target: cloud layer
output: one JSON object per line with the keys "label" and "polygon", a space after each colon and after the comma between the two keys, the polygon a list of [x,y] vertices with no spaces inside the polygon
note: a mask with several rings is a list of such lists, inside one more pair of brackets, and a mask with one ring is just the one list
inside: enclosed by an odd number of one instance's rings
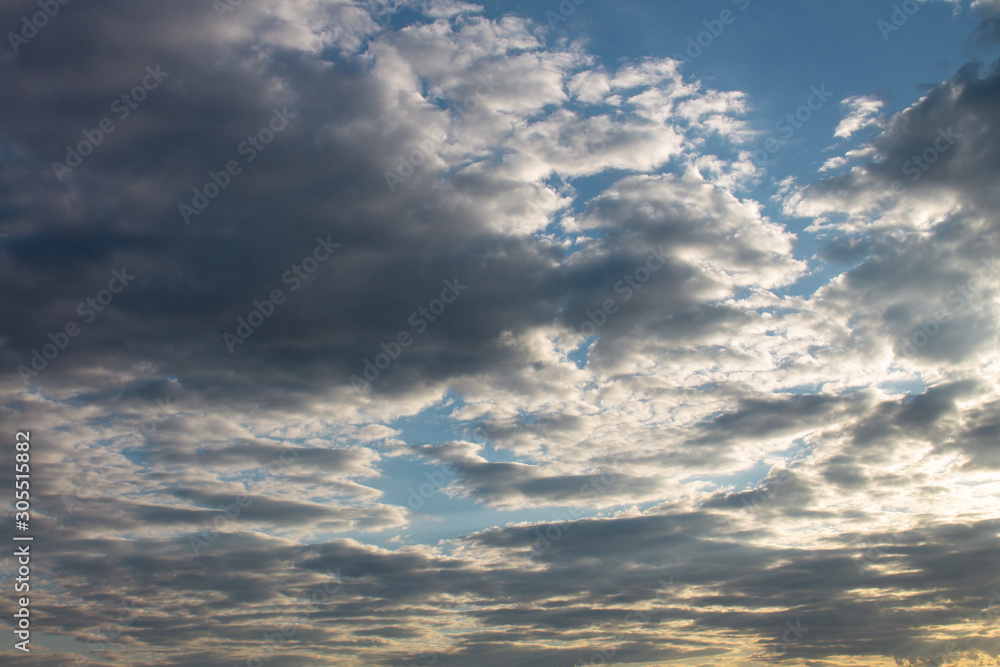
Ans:
{"label": "cloud layer", "polygon": [[[998,159],[1000,68],[968,63],[894,115],[873,92],[847,97],[825,170],[784,180],[770,202],[757,189],[767,176],[749,157],[760,139],[749,94],[700,81],[669,57],[609,64],[545,24],[459,2],[393,4],[308,0],[271,3],[107,2],[63,6],[33,38],[4,55],[0,108],[0,304],[3,432],[31,429],[37,564],[33,603],[39,644],[30,664],[239,665],[398,665],[709,664],[924,665],[945,654],[959,664],[995,664],[1000,648],[996,630],[1000,407]],[[452,436],[415,437],[414,424],[432,414],[449,425]],[[0,25],[16,26],[35,6],[25,1],[0,9]],[[443,517],[464,526],[438,541],[420,535]],[[419,509],[405,499],[425,482],[436,500]]]}

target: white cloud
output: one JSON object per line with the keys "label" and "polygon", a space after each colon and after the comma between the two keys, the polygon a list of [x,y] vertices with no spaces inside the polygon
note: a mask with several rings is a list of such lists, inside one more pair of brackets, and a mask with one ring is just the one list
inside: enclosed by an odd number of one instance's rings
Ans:
{"label": "white cloud", "polygon": [[836,128],[834,134],[836,138],[847,139],[864,128],[878,124],[883,102],[873,96],[856,96],[845,99],[840,103],[845,110],[845,115]]}

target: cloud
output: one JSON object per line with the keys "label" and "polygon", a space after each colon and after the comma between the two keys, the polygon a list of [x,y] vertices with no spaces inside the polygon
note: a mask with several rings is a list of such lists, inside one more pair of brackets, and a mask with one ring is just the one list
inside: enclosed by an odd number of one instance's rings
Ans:
{"label": "cloud", "polygon": [[1000,4],[995,0],[972,0],[971,9],[979,13],[980,23],[976,31],[975,40],[980,43],[989,43],[997,41],[1000,37]]}
{"label": "cloud", "polygon": [[[72,3],[22,52],[4,61],[0,222],[0,305],[7,314],[0,337],[0,421],[7,433],[30,427],[36,440],[32,496],[39,528],[38,623],[63,641],[47,643],[38,664],[71,664],[70,647],[97,660],[141,665],[242,663],[264,655],[271,664],[419,664],[548,665],[592,660],[701,664],[789,658],[835,666],[921,659],[953,641],[967,661],[998,654],[997,640],[969,622],[986,607],[996,579],[997,359],[997,70],[969,64],[884,123],[873,96],[848,97],[835,137],[847,139],[872,126],[875,135],[828,166],[850,171],[784,181],[773,201],[760,201],[744,152],[753,139],[751,94],[694,80],[668,57],[600,64],[584,45],[548,39],[544,25],[456,1],[384,5],[306,0],[236,7],[221,17],[206,3]],[[170,75],[60,182],[51,166],[89,136],[149,66]],[[412,470],[424,462],[455,465],[436,506],[417,512],[403,505]],[[123,266],[136,279],[90,316],[84,307]],[[231,179],[188,224],[180,211],[225,170]],[[286,107],[295,117],[261,149],[247,149]],[[107,634],[124,602],[136,612],[112,643]],[[340,245],[330,258],[308,269],[319,238]],[[254,331],[230,353],[222,336],[244,326]],[[799,619],[810,630],[792,645],[780,639]],[[4,7],[0,24],[17,25],[23,8]],[[350,382],[371,366],[380,372],[361,390]],[[447,304],[447,282],[467,286]]]}
{"label": "cloud", "polygon": [[845,110],[845,116],[839,123],[834,132],[834,137],[846,139],[866,127],[877,123],[883,104],[881,100],[870,96],[854,96],[844,100],[840,103]]}

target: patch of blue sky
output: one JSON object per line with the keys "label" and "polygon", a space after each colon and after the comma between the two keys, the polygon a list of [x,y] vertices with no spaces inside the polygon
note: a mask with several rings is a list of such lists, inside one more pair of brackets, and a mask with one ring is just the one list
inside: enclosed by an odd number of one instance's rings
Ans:
{"label": "patch of blue sky", "polygon": [[[440,444],[454,438],[450,426],[451,422],[450,415],[460,404],[459,396],[450,391],[445,393],[437,404],[411,416],[400,417],[391,423],[391,427],[397,429],[401,432],[399,438],[411,445],[417,445]],[[442,439],[443,432],[451,434],[446,439]]]}
{"label": "patch of blue sky", "polygon": [[914,396],[922,394],[929,388],[920,376],[917,377],[898,380],[885,381],[879,384],[878,388],[885,393],[893,395],[905,395]]}
{"label": "patch of blue sky", "polygon": [[757,461],[750,467],[728,475],[720,474],[705,474],[688,476],[681,480],[681,484],[688,484],[693,482],[704,481],[711,483],[715,488],[732,488],[738,491],[746,490],[756,487],[767,475],[772,466],[762,461]]}
{"label": "patch of blue sky", "polygon": [[762,459],[754,462],[748,467],[731,474],[709,474],[695,475],[684,478],[681,482],[685,484],[698,481],[707,481],[719,489],[730,488],[737,492],[751,490],[760,486],[767,478],[773,466],[772,462],[776,456],[782,458],[784,463],[778,466],[791,469],[799,462],[805,459],[812,446],[803,439],[799,438],[795,440],[791,446],[783,450],[769,452],[766,457],[769,461]]}
{"label": "patch of blue sky", "polygon": [[777,394],[802,395],[813,395],[821,392],[825,383],[810,383],[779,389],[774,392]]}
{"label": "patch of blue sky", "polygon": [[584,369],[589,361],[589,357],[592,350],[593,343],[597,341],[599,337],[595,335],[586,337],[580,345],[572,352],[567,355],[568,359],[577,365],[577,369]]}

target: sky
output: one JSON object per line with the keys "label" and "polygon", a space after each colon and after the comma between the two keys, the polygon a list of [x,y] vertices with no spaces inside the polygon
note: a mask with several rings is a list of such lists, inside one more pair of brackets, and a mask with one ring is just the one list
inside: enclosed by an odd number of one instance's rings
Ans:
{"label": "sky", "polygon": [[575,667],[579,665],[886,667],[1000,665],[1000,135],[1000,2],[993,0],[460,1],[456,0],[9,0],[0,7],[0,432],[9,502],[0,560],[3,665]]}

